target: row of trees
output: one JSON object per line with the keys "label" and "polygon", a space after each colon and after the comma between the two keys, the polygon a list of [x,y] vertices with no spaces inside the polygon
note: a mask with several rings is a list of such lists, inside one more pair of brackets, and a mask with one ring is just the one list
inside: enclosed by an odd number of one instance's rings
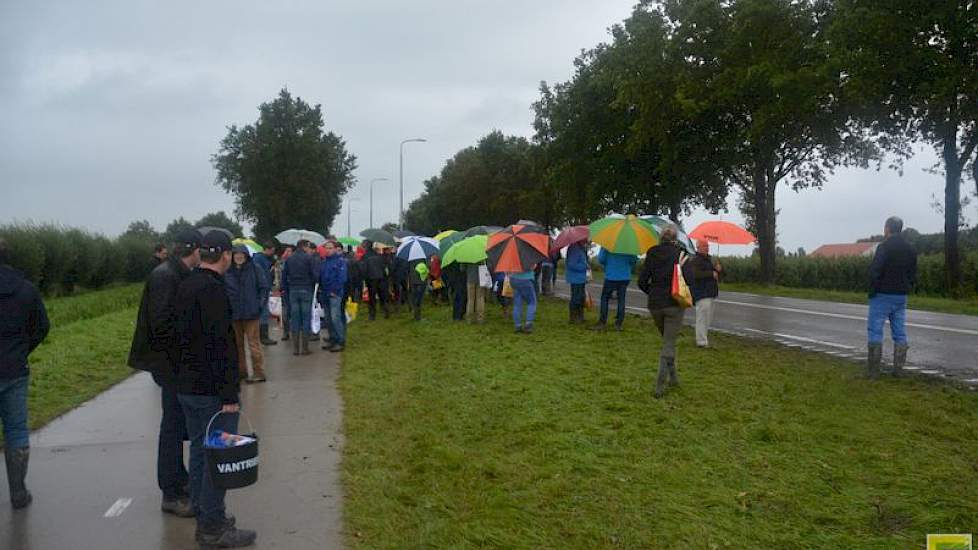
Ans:
{"label": "row of trees", "polygon": [[[574,75],[568,82],[541,85],[531,144],[493,133],[449,161],[441,175],[426,181],[426,192],[411,205],[406,220],[419,231],[483,223],[508,223],[519,217],[533,217],[549,225],[588,221],[612,211],[666,214],[676,220],[696,206],[719,211],[733,194],[758,240],[761,281],[774,282],[777,244],[776,189],[785,184],[796,190],[821,187],[837,166],[899,167],[917,141],[931,144],[941,153],[944,184],[946,286],[956,290],[961,280],[958,234],[961,223],[961,176],[970,169],[978,193],[978,3],[961,0],[937,3],[908,0],[667,0],[641,2],[628,19],[611,29],[611,40],[579,55]],[[502,201],[480,200],[494,189],[501,189]],[[513,143],[506,154],[492,155],[494,146]]]}

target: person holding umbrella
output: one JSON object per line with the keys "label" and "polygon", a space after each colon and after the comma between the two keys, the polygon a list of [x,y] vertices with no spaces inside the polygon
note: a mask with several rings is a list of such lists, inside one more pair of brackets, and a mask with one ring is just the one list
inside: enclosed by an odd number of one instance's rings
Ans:
{"label": "person holding umbrella", "polygon": [[384,257],[376,252],[373,241],[365,240],[363,244],[364,254],[361,260],[361,272],[364,277],[368,293],[368,320],[373,321],[376,317],[376,309],[378,302],[383,310],[384,318],[390,318],[390,313],[388,303],[386,286],[387,270]]}
{"label": "person holding umbrella", "polygon": [[586,241],[580,241],[570,244],[567,248],[565,266],[565,281],[570,286],[571,292],[569,307],[570,323],[585,323],[584,314],[588,263]]}
{"label": "person holding umbrella", "polygon": [[604,268],[605,276],[601,297],[600,313],[599,320],[592,330],[604,330],[607,320],[609,303],[612,293],[617,296],[616,330],[622,330],[626,304],[626,294],[634,266],[637,262],[637,256],[652,247],[657,241],[656,231],[648,222],[631,215],[613,214],[590,224],[589,229],[590,239],[602,248],[597,259]]}
{"label": "person holding umbrella", "polygon": [[605,275],[600,301],[600,310],[599,319],[592,329],[601,331],[605,330],[609,311],[609,303],[612,295],[616,295],[617,305],[615,327],[617,331],[622,331],[625,314],[627,288],[631,280],[632,271],[639,258],[633,254],[607,252],[603,247],[598,254],[598,261],[604,269]]}
{"label": "person holding umbrella", "polygon": [[667,225],[661,232],[659,244],[649,249],[646,255],[644,266],[638,280],[638,285],[648,296],[648,308],[663,341],[659,359],[659,368],[654,393],[656,400],[664,395],[667,385],[674,386],[680,384],[676,367],[676,342],[681,326],[684,312],[674,300],[672,296],[672,285],[675,269],[681,258],[682,249],[676,242],[676,227]]}
{"label": "person holding umbrella", "polygon": [[[537,295],[535,287],[535,268],[542,262],[548,259],[551,244],[549,235],[543,228],[533,225],[515,224],[489,236],[487,244],[487,263],[491,271],[509,274],[511,286],[513,290],[513,319],[516,333],[529,333],[533,332],[537,302]],[[526,316],[524,322],[521,312],[524,308]]]}

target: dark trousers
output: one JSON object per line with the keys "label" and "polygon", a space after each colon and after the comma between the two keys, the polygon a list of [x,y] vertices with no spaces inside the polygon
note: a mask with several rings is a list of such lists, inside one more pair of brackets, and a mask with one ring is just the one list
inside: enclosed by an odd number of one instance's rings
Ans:
{"label": "dark trousers", "polygon": [[[213,528],[223,523],[225,515],[225,506],[224,502],[226,490],[214,487],[207,472],[205,455],[203,447],[208,424],[222,406],[221,399],[217,396],[177,394],[186,419],[186,426],[190,441],[190,493],[194,509],[197,513],[197,524],[206,528]],[[211,430],[219,429],[233,433],[237,432],[238,414],[221,414],[216,417],[211,425]]]}
{"label": "dark trousers", "polygon": [[376,316],[376,308],[378,301],[386,315],[388,312],[387,291],[384,279],[368,279],[367,285],[369,300],[369,318],[373,320]]}
{"label": "dark trousers", "polygon": [[426,290],[426,284],[411,284],[411,301],[414,312],[415,319],[421,319],[421,310],[423,303]]}
{"label": "dark trousers", "polygon": [[569,305],[570,309],[572,312],[584,307],[585,301],[585,283],[578,284],[570,284],[571,294]]}
{"label": "dark trousers", "polygon": [[184,464],[183,451],[183,443],[187,438],[187,431],[186,420],[176,392],[172,385],[161,380],[155,373],[152,378],[161,388],[161,399],[162,413],[158,443],[158,453],[157,470],[158,484],[163,494],[164,500],[171,500],[188,496],[185,489],[189,481],[189,476]]}
{"label": "dark trousers", "polygon": [[609,302],[612,294],[616,294],[617,306],[616,325],[621,326],[623,324],[625,313],[627,288],[629,284],[630,280],[618,281],[613,281],[605,280],[602,288],[600,309],[599,324],[606,324],[608,316]]}
{"label": "dark trousers", "polygon": [[467,290],[465,285],[457,285],[457,284],[451,287],[451,291],[453,300],[453,320],[463,320],[465,316],[467,305]]}

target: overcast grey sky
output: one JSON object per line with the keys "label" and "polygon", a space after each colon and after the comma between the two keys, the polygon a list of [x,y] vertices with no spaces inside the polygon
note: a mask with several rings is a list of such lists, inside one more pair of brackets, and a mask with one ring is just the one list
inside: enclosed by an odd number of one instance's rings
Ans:
{"label": "overcast grey sky", "polygon": [[[423,137],[429,142],[405,146],[405,205],[423,190],[422,181],[438,172],[446,159],[493,129],[529,137],[538,84],[568,79],[576,53],[606,39],[608,26],[628,16],[635,0],[399,1],[163,2],[128,0],[115,2],[0,2],[0,223],[16,220],[53,221],[115,235],[132,220],[146,218],[159,229],[179,215],[193,220],[212,210],[233,211],[233,199],[213,184],[214,173],[209,161],[228,125],[254,122],[259,104],[274,97],[283,85],[309,102],[323,104],[328,128],[343,136],[359,160],[358,185],[350,194],[354,234],[368,225],[368,181],[381,176],[391,181],[375,185],[374,224],[397,220],[397,144],[404,138]],[[942,195],[942,177],[924,172],[937,159],[928,148],[909,163],[904,173],[848,170],[837,173],[822,192],[779,192],[781,244],[789,249],[850,240],[879,231],[884,217],[895,213],[923,232],[940,231],[943,222],[930,206],[932,194]],[[337,234],[346,234],[346,206],[332,227]],[[685,222],[688,228],[711,216],[698,212]],[[728,220],[740,221],[733,198]]]}

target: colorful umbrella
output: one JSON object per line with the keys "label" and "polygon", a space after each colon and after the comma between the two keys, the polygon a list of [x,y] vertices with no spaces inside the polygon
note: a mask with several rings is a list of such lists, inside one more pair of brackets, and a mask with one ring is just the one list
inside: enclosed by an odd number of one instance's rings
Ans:
{"label": "colorful umbrella", "polygon": [[456,232],[448,236],[442,238],[439,242],[440,257],[444,258],[448,250],[456,243],[466,238],[466,234],[463,232]]}
{"label": "colorful umbrella", "polygon": [[589,238],[589,227],[585,225],[569,226],[559,233],[552,246],[552,253],[578,242],[585,241]]}
{"label": "colorful umbrella", "polygon": [[239,238],[232,240],[232,245],[239,245],[243,246],[247,248],[251,254],[260,252],[264,249],[260,244],[255,241],[251,239]]}
{"label": "colorful umbrella", "polygon": [[407,237],[396,252],[396,256],[404,260],[410,261],[419,260],[426,260],[439,253],[439,243],[433,239],[425,237],[415,237]]}
{"label": "colorful umbrella", "polygon": [[454,234],[459,233],[455,230],[446,230],[439,233],[433,237],[436,241],[440,241],[445,238]]}
{"label": "colorful umbrella", "polygon": [[340,237],[338,240],[340,243],[346,246],[350,246],[357,247],[362,241],[352,237]]}
{"label": "colorful umbrella", "polygon": [[279,233],[275,237],[280,243],[292,245],[296,245],[301,240],[307,240],[318,246],[326,241],[325,237],[318,232],[302,229],[289,229]]}
{"label": "colorful umbrella", "polygon": [[677,242],[690,254],[695,253],[695,245],[687,234],[683,229],[680,223],[655,215],[646,215],[639,218],[646,221],[653,226],[657,233],[661,235],[663,229],[669,225],[673,225],[677,230]]}
{"label": "colorful umbrella", "polygon": [[609,251],[615,253],[639,255],[644,253],[658,242],[658,235],[651,224],[630,214],[626,216],[618,214],[613,214],[607,217],[592,223],[589,227],[590,237],[592,241]]}
{"label": "colorful umbrella", "polygon": [[483,261],[487,259],[486,249],[488,238],[486,235],[476,235],[461,240],[450,247],[442,258],[441,266],[444,267],[454,262],[475,264]]}
{"label": "colorful umbrella", "polygon": [[366,239],[370,240],[376,244],[377,243],[383,244],[392,247],[396,244],[394,236],[390,233],[384,230],[375,228],[369,228],[360,232],[360,235]]}
{"label": "colorful umbrella", "polygon": [[733,223],[721,221],[705,222],[696,227],[689,235],[693,239],[700,240],[704,239],[710,242],[720,244],[743,245],[750,244],[756,241],[755,236],[743,228]]}
{"label": "colorful umbrella", "polygon": [[517,224],[508,227],[490,236],[487,242],[487,265],[492,272],[518,273],[532,270],[536,264],[547,258],[550,250],[550,236],[544,228],[534,225],[525,225]]}

